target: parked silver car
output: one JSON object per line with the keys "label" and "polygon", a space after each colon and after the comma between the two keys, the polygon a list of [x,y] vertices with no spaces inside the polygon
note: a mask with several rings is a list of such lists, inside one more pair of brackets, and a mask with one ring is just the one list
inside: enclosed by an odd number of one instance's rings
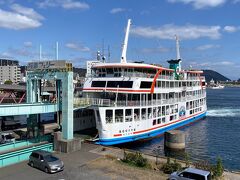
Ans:
{"label": "parked silver car", "polygon": [[174,172],[169,176],[169,180],[211,180],[211,173],[208,171],[203,170],[194,168],[186,168],[186,169],[180,172]]}
{"label": "parked silver car", "polygon": [[13,133],[9,132],[0,132],[0,144],[9,143],[15,143],[15,136],[14,138]]}
{"label": "parked silver car", "polygon": [[33,151],[29,157],[29,165],[33,167],[35,167],[44,171],[47,173],[52,173],[56,172],[61,171],[64,169],[64,163],[58,158],[52,155],[50,152],[41,150],[35,150],[37,151]]}

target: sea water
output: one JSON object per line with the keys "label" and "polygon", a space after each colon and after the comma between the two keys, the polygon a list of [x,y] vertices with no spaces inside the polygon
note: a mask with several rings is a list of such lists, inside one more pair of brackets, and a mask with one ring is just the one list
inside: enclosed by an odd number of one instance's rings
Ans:
{"label": "sea water", "polygon": [[[240,170],[240,88],[226,88],[222,89],[207,89],[207,104],[208,108],[207,117],[203,120],[198,121],[185,127],[181,128],[186,134],[186,151],[190,156],[191,160],[197,161],[198,160],[206,160],[212,163],[216,163],[216,158],[219,157],[222,159],[225,168],[231,170]],[[138,143],[133,143],[126,145],[130,148],[135,150],[139,150],[146,153],[155,154],[156,150],[160,151],[160,155],[164,155],[163,137],[159,137],[151,140]]]}

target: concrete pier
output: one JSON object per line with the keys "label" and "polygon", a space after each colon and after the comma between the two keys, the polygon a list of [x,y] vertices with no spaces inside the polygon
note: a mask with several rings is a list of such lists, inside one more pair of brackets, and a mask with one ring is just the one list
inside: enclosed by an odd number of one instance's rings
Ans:
{"label": "concrete pier", "polygon": [[55,132],[54,135],[54,151],[66,153],[74,152],[80,150],[81,148],[82,139],[80,138],[74,138],[70,140],[66,140],[62,138],[61,132]]}
{"label": "concrete pier", "polygon": [[179,130],[170,130],[172,131],[165,132],[164,137],[164,142],[165,148],[169,149],[170,150],[184,150],[185,148],[185,136],[184,132],[183,132]]}

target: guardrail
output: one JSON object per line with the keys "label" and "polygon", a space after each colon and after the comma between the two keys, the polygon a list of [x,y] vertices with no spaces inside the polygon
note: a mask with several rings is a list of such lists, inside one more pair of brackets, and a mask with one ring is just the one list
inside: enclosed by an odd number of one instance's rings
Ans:
{"label": "guardrail", "polygon": [[26,146],[33,145],[35,143],[45,141],[49,141],[50,143],[51,139],[51,136],[46,135],[38,138],[26,140],[21,140],[9,143],[0,144],[0,153],[5,152],[3,151],[8,151],[15,148],[20,148]]}
{"label": "guardrail", "polygon": [[2,167],[17,163],[24,161],[28,159],[30,154],[35,150],[45,150],[50,152],[53,151],[53,143],[46,143],[48,144],[37,145],[39,146],[34,146],[20,150],[3,154],[0,155],[0,167]]}

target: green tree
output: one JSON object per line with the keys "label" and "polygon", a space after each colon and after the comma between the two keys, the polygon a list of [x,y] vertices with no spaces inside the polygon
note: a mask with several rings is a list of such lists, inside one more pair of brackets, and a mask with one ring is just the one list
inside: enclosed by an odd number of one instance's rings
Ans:
{"label": "green tree", "polygon": [[7,80],[3,83],[6,84],[11,85],[13,82],[11,80]]}

